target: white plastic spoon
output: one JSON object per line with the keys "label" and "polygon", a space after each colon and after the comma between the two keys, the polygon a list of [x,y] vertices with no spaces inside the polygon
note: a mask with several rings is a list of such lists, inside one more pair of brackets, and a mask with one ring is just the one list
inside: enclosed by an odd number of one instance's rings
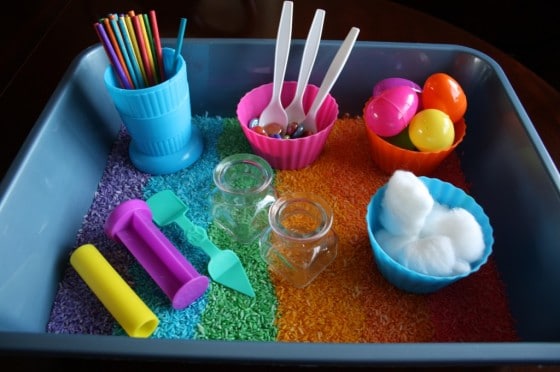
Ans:
{"label": "white plastic spoon", "polygon": [[316,57],[320,43],[325,13],[324,9],[317,9],[308,34],[304,49],[299,73],[295,95],[291,103],[286,107],[286,111],[288,118],[288,123],[297,122],[295,123],[300,123],[304,120],[306,115],[303,106],[303,97]]}
{"label": "white plastic spoon", "polygon": [[281,94],[288,58],[291,39],[293,5],[293,1],[284,1],[277,36],[275,54],[273,81],[273,90],[270,102],[262,112],[259,118],[259,126],[265,126],[271,123],[276,123],[280,124],[285,132],[288,121],[286,112],[281,102]]}
{"label": "white plastic spoon", "polygon": [[305,118],[302,123],[304,129],[313,133],[317,132],[316,123],[316,115],[318,110],[321,106],[341,72],[346,62],[361,29],[354,27],[352,27],[336,54],[322,82],[318,92]]}

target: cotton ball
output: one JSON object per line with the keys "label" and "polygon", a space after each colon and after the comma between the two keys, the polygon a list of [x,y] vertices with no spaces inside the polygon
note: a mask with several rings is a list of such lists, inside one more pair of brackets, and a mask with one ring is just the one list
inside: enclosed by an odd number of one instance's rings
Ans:
{"label": "cotton ball", "polygon": [[424,221],[423,227],[420,233],[423,235],[427,235],[434,234],[437,227],[446,214],[449,214],[450,208],[445,205],[439,203],[435,201],[432,208]]}
{"label": "cotton ball", "polygon": [[449,276],[453,274],[453,270],[456,260],[453,245],[449,237],[441,235],[432,235],[416,239],[410,242],[401,252],[401,263],[410,269],[417,272],[429,275],[438,276]]}
{"label": "cotton ball", "polygon": [[481,226],[470,212],[463,208],[448,208],[444,206],[433,207],[432,213],[426,219],[426,223],[422,231],[422,235],[443,235],[447,236],[451,239],[455,252],[457,258],[471,263],[479,259],[482,255],[485,247],[483,234]]}
{"label": "cotton ball", "polygon": [[470,272],[471,268],[471,267],[470,263],[461,259],[456,259],[456,261],[452,269],[452,274],[455,275],[461,275]]}
{"label": "cotton ball", "polygon": [[410,171],[398,170],[393,173],[388,182],[382,202],[380,216],[380,222],[384,228],[393,234],[398,235],[414,235],[418,234],[424,223],[425,218],[431,211],[434,201],[428,189],[423,182]]}
{"label": "cotton ball", "polygon": [[381,248],[392,258],[396,261],[400,260],[402,250],[406,247],[409,243],[417,238],[416,236],[402,235],[396,235],[391,233],[385,229],[380,229],[375,233],[375,237]]}

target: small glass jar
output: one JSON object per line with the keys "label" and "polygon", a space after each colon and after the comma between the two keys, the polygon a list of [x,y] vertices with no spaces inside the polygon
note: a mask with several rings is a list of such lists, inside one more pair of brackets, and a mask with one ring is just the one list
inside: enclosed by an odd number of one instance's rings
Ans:
{"label": "small glass jar", "polygon": [[215,187],[210,196],[211,212],[211,217],[216,224],[238,242],[244,244],[249,244],[259,237],[268,226],[268,212],[270,207],[276,199],[277,195],[273,185],[273,170],[266,160],[256,155],[247,153],[241,153],[229,156],[223,159],[214,169],[213,176]]}
{"label": "small glass jar", "polygon": [[324,199],[314,194],[305,192],[296,192],[284,195],[276,200],[269,210],[269,222],[270,226],[260,239],[260,254],[271,270],[287,280],[296,287],[301,288],[305,287],[315,279],[326,267],[332,263],[337,254],[338,237],[332,228],[333,218],[333,211]]}

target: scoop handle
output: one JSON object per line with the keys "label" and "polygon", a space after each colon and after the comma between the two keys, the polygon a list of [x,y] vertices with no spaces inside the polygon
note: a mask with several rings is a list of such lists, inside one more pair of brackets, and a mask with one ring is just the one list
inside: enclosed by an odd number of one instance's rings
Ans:
{"label": "scoop handle", "polygon": [[187,239],[190,244],[203,250],[208,256],[212,257],[219,253],[220,249],[216,246],[214,244],[209,238],[206,231],[203,227],[196,225],[189,219],[183,214],[176,219],[176,222],[180,227],[183,231]]}

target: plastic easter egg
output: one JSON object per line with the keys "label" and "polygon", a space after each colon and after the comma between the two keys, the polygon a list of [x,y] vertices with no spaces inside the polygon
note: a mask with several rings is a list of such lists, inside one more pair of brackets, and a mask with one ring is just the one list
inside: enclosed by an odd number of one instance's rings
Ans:
{"label": "plastic easter egg", "polygon": [[395,77],[387,78],[380,81],[374,85],[373,90],[373,97],[377,96],[388,89],[400,86],[407,86],[412,88],[416,93],[421,93],[422,89],[420,85],[411,80],[403,78]]}
{"label": "plastic easter egg", "polygon": [[411,141],[418,150],[425,152],[431,152],[445,150],[452,146],[455,136],[454,124],[449,115],[442,111],[437,109],[425,109],[420,111],[412,118],[408,127],[409,136]]}
{"label": "plastic easter egg", "polygon": [[417,149],[414,145],[410,139],[408,128],[404,128],[401,132],[394,136],[385,138],[386,141],[400,148],[407,149],[405,150],[417,151]]}
{"label": "plastic easter egg", "polygon": [[430,109],[428,108],[438,109],[448,114],[454,123],[463,117],[467,108],[467,98],[460,84],[452,77],[445,73],[434,73],[428,77],[424,83],[421,95],[422,104],[424,109]]}
{"label": "plastic easter egg", "polygon": [[368,102],[364,114],[364,119],[369,128],[378,135],[382,137],[388,137],[396,135],[402,131],[407,126],[411,119],[416,113],[418,106],[418,97],[415,91],[411,87],[405,86],[401,86],[388,89]]}

